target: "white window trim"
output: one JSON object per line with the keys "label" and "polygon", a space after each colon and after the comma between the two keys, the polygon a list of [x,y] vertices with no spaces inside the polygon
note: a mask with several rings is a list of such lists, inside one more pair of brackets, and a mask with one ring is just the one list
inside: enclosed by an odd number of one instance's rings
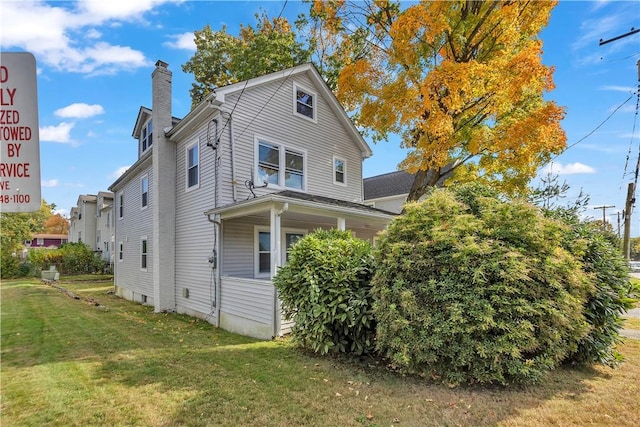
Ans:
{"label": "white window trim", "polygon": [[[278,174],[280,185],[269,183],[267,187],[274,189],[284,189],[301,192],[307,192],[308,167],[307,162],[307,152],[306,150],[276,142],[271,139],[256,135],[254,138],[254,166],[255,176],[258,177],[259,173],[259,144],[261,142],[278,147],[279,151],[279,159]],[[288,187],[285,185],[286,163],[286,151],[288,150],[293,151],[302,155],[303,159],[303,165],[302,188]]]}
{"label": "white window trim", "polygon": [[[347,184],[347,163],[346,159],[340,157],[334,156],[333,157],[332,165],[333,183],[336,185],[345,186],[346,188]],[[342,161],[343,165],[343,176],[344,182],[340,182],[336,180],[336,161]]]}
{"label": "white window trim", "polygon": [[[197,140],[186,146],[185,151],[185,191],[189,192],[200,188],[201,177],[200,175],[201,169],[200,156],[200,152],[199,139],[195,139]],[[189,187],[189,152],[195,145],[197,148],[197,184]]]}
{"label": "white window trim", "polygon": [[[153,145],[153,124],[152,119],[149,119],[142,128],[140,136],[140,148],[142,154],[146,153]],[[144,145],[145,138],[143,136],[146,129],[147,134],[146,141],[146,148]],[[151,137],[149,137],[149,125],[151,125]]]}
{"label": "white window trim", "polygon": [[[149,184],[149,178],[148,174],[146,174],[142,176],[141,175],[140,182],[141,210],[145,210],[148,209],[149,205],[149,197],[150,193]],[[146,178],[147,186],[147,203],[146,205],[142,205],[143,197],[143,183]]]}
{"label": "white window trim", "polygon": [[117,199],[118,219],[120,220],[124,218],[124,191],[120,191],[118,194]]}
{"label": "white window trim", "polygon": [[[269,226],[254,225],[254,278],[258,279],[271,278],[271,272],[263,273],[259,273],[259,232],[265,232],[270,233],[271,231]],[[281,230],[281,259],[283,263],[286,258],[286,250],[285,241],[286,234],[291,233],[307,235],[309,231],[307,229],[303,229],[283,227]]]}
{"label": "white window trim", "polygon": [[[318,106],[318,96],[316,91],[311,90],[307,87],[296,82],[293,82],[293,94],[292,92],[293,99],[293,114],[296,116],[312,122],[317,124]],[[297,90],[299,89],[303,91],[312,96],[314,104],[312,107],[313,113],[313,117],[309,117],[303,114],[298,113],[297,108]]]}
{"label": "white window trim", "polygon": [[[147,272],[148,268],[149,260],[149,244],[148,237],[146,236],[141,236],[140,239],[140,260],[139,258],[140,264],[140,271]],[[146,248],[147,250],[145,254],[146,258],[146,265],[147,267],[142,268],[142,257],[143,253],[142,251],[143,245],[143,241],[146,241]]]}
{"label": "white window trim", "polygon": [[119,241],[118,244],[118,262],[123,262],[124,260],[124,246],[123,241]]}

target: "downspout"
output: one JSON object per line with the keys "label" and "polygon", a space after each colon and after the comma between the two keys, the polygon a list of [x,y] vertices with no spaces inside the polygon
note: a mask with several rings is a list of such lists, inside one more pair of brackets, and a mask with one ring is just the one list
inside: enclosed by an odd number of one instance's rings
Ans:
{"label": "downspout", "polygon": [[[272,237],[276,243],[275,246],[276,250],[274,255],[275,261],[272,265],[274,265],[271,275],[272,286],[273,284],[273,279],[276,273],[275,269],[281,266],[281,241],[280,237],[281,231],[281,227],[276,227],[277,236],[272,236]],[[278,293],[274,285],[273,309],[274,317],[273,315],[272,335],[274,338],[277,336],[280,313],[278,301]],[[280,224],[280,219],[282,214],[288,211],[289,207],[288,203],[285,203],[279,211],[275,212],[274,219],[277,219],[277,223]]]}
{"label": "downspout", "polygon": [[216,244],[214,250],[214,259],[212,268],[215,270],[214,276],[216,285],[214,291],[214,296],[215,300],[213,301],[215,309],[215,326],[219,328],[220,322],[220,309],[221,283],[220,262],[221,228],[221,222],[215,219],[212,219],[210,214],[207,215],[207,220],[214,224],[214,232],[217,237],[216,240]]}

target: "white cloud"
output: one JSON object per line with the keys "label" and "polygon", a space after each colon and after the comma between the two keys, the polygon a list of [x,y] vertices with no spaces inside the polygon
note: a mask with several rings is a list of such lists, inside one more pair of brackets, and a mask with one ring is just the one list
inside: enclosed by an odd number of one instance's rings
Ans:
{"label": "white cloud", "polygon": [[116,171],[112,172],[110,176],[108,176],[112,179],[117,179],[122,175],[129,169],[131,165],[127,166],[125,166],[119,167]]}
{"label": "white cloud", "polygon": [[65,118],[86,118],[101,114],[105,112],[103,107],[98,104],[89,105],[85,103],[75,103],[65,107],[57,110],[53,113],[57,116]]}
{"label": "white cloud", "polygon": [[173,40],[164,43],[164,46],[171,48],[178,49],[193,51],[197,51],[196,45],[194,39],[194,33],[190,32],[185,32],[187,33],[172,35],[168,36]]}
{"label": "white cloud", "polygon": [[42,141],[54,142],[59,143],[75,145],[75,142],[72,140],[70,135],[71,131],[75,125],[75,123],[62,122],[56,126],[44,126],[39,129],[40,139]]}
{"label": "white cloud", "polygon": [[53,179],[49,180],[45,180],[41,181],[41,186],[44,187],[51,188],[56,187],[59,185],[59,181],[56,179]]}
{"label": "white cloud", "polygon": [[64,208],[55,209],[53,213],[56,214],[58,214],[65,218],[69,218],[69,210]]}
{"label": "white cloud", "polygon": [[595,169],[587,165],[577,162],[573,163],[569,163],[565,165],[558,163],[551,163],[545,166],[540,172],[541,175],[560,175],[583,174],[589,174],[596,173]]}
{"label": "white cloud", "polygon": [[635,92],[637,88],[630,86],[604,86],[599,89],[603,90],[612,91],[630,93],[630,94]]}
{"label": "white cloud", "polygon": [[177,2],[181,0],[89,1],[55,3],[47,3],[37,1],[13,1],[3,2],[0,17],[0,26],[2,33],[0,44],[3,50],[10,48],[20,48],[33,53],[40,63],[65,71],[92,74],[112,74],[121,70],[130,70],[149,65],[153,62],[147,61],[143,53],[128,46],[114,46],[101,40],[100,26],[116,26],[125,22],[142,21],[145,14],[152,12],[154,8],[168,2]]}

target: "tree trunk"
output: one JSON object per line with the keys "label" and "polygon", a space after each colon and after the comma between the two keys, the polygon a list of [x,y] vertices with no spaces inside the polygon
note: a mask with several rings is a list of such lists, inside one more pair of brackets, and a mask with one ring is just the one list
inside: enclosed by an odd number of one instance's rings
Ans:
{"label": "tree trunk", "polygon": [[444,175],[442,167],[437,169],[420,170],[415,174],[414,181],[407,197],[407,202],[414,201],[418,201],[426,192],[429,187],[435,186]]}

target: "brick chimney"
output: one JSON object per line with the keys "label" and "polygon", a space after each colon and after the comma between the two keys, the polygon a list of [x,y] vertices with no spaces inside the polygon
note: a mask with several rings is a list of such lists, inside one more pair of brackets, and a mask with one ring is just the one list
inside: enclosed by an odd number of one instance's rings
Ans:
{"label": "brick chimney", "polygon": [[172,127],[172,74],[166,62],[157,60],[155,69],[152,74],[152,116],[153,124],[152,177],[150,184],[151,206],[153,210],[153,237],[151,242],[153,274],[154,302],[154,308],[156,312],[167,311],[174,311],[176,307],[175,294],[175,215],[176,193],[176,144],[165,137],[165,132]]}

